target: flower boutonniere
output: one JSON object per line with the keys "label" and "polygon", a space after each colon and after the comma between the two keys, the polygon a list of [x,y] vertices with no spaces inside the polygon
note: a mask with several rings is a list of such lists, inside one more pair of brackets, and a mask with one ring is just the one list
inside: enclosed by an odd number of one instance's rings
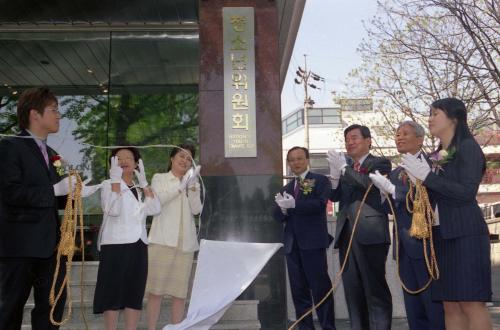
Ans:
{"label": "flower boutonniere", "polygon": [[434,152],[429,155],[429,158],[432,163],[432,170],[434,171],[439,170],[443,170],[443,165],[444,165],[449,162],[454,158],[456,152],[456,148],[451,148],[448,150],[443,149]]}
{"label": "flower boutonniere", "polygon": [[303,193],[303,195],[307,195],[312,192],[313,189],[315,185],[315,179],[304,179],[300,180],[300,189]]}
{"label": "flower boutonniere", "polygon": [[401,168],[401,169],[398,175],[398,180],[399,180],[404,184],[406,184],[408,181],[408,176],[405,170]]}
{"label": "flower boutonniere", "polygon": [[50,157],[50,160],[55,169],[59,176],[63,176],[65,173],[63,166],[63,161],[60,155],[54,155]]}
{"label": "flower boutonniere", "polygon": [[360,167],[358,171],[358,173],[367,175],[368,174],[370,173],[370,168],[364,167]]}

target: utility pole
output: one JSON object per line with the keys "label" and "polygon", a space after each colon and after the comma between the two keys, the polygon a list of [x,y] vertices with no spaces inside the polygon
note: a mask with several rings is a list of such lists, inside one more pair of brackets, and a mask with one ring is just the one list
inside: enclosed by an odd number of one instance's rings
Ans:
{"label": "utility pole", "polygon": [[305,134],[305,147],[309,150],[309,133],[308,112],[309,108],[312,108],[315,102],[310,98],[308,90],[309,87],[320,90],[321,89],[314,84],[313,83],[309,83],[309,79],[313,79],[315,81],[320,81],[324,82],[326,80],[313,72],[307,69],[307,56],[308,55],[304,54],[304,70],[299,66],[296,72],[297,76],[293,81],[297,84],[302,84],[304,88],[304,110],[303,115]]}

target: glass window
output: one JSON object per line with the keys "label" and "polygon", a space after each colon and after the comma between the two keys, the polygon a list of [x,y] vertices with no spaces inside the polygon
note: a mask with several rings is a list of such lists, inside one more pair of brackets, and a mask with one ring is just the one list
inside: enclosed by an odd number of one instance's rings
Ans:
{"label": "glass window", "polygon": [[309,109],[308,112],[308,116],[322,116],[322,111],[319,109]]}
{"label": "glass window", "polygon": [[[126,144],[139,145],[165,144],[178,145],[188,140],[196,145],[198,141],[198,99],[199,45],[197,32],[166,32],[162,31],[124,32],[58,32],[27,33],[19,32],[0,33],[0,133],[13,134],[17,129],[16,104],[20,93],[27,87],[47,85],[58,97],[61,119],[59,132],[49,136],[48,144],[56,150],[68,164],[68,168],[77,170],[84,177],[93,177],[92,183],[98,183],[107,178],[110,151],[101,147]],[[99,194],[95,194],[84,201],[84,220],[87,227],[86,240],[91,242],[89,260],[96,258],[95,240],[102,217]],[[166,171],[171,148],[149,148],[140,150],[149,181],[154,173]]]}
{"label": "glass window", "polygon": [[339,124],[340,122],[340,117],[333,117],[325,116],[327,117],[323,117],[323,123],[326,124]]}
{"label": "glass window", "polygon": [[322,124],[322,118],[318,116],[311,116],[307,117],[309,118],[309,124]]}
{"label": "glass window", "polygon": [[327,109],[323,109],[323,115],[326,116],[338,116],[340,115],[338,109],[332,108],[325,108]]}

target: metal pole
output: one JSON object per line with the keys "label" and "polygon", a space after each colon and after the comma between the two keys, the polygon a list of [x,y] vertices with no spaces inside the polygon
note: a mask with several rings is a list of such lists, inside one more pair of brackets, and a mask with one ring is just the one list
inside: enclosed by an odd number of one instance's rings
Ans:
{"label": "metal pole", "polygon": [[308,89],[308,82],[309,74],[310,74],[307,69],[307,63],[306,59],[307,55],[305,53],[304,56],[305,64],[304,85],[305,94],[304,105],[304,111],[303,115],[305,134],[305,148],[309,149],[309,135],[308,116],[308,108],[309,104]]}

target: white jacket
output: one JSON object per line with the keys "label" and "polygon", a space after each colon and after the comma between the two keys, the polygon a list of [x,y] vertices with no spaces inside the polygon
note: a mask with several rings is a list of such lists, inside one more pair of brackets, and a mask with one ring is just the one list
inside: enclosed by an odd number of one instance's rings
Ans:
{"label": "white jacket", "polygon": [[101,205],[103,212],[103,222],[100,231],[98,241],[98,249],[105,244],[118,244],[133,243],[140,239],[146,244],[148,244],[146,225],[146,217],[149,215],[155,215],[160,213],[161,209],[160,201],[156,195],[152,198],[146,197],[143,202],[141,190],[137,188],[139,199],[137,199],[128,187],[126,183],[122,180],[120,184],[121,193],[112,192],[110,180],[106,180],[102,183],[101,196]]}
{"label": "white jacket", "polygon": [[179,231],[181,220],[183,228],[182,247],[179,247],[185,252],[192,252],[199,249],[193,215],[200,214],[202,207],[200,196],[200,187],[197,182],[194,188],[187,189],[188,192],[179,192],[180,180],[170,171],[167,173],[160,173],[153,176],[151,185],[160,200],[161,206],[161,213],[153,218],[152,225],[149,234],[149,241],[152,243],[170,246],[177,247],[178,243]]}

